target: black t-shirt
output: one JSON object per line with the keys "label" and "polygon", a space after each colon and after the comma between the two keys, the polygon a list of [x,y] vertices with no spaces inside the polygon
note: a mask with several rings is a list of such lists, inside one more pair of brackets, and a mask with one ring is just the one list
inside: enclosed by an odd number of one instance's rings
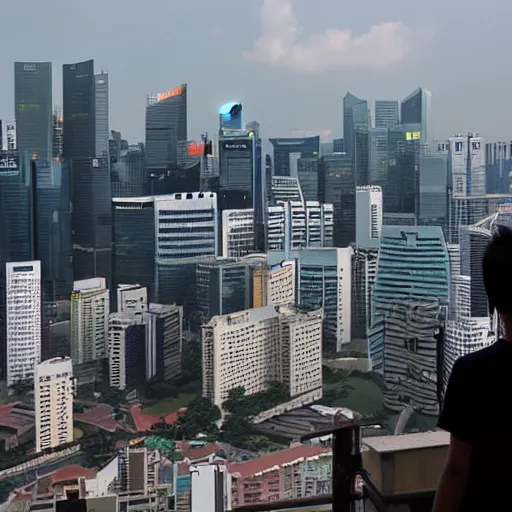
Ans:
{"label": "black t-shirt", "polygon": [[469,480],[459,512],[476,511],[512,510],[512,342],[500,340],[494,344],[482,350],[465,356],[455,362],[447,388],[438,426],[449,432],[457,439],[471,445],[473,449]]}

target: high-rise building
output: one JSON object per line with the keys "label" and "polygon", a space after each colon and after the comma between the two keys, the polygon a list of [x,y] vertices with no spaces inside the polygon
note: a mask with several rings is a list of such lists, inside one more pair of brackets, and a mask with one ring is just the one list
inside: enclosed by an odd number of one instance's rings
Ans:
{"label": "high-rise building", "polygon": [[350,93],[346,93],[343,102],[344,120],[343,118],[344,130],[344,144],[347,155],[351,158],[356,182],[358,186],[369,185],[369,130],[371,126],[367,101],[356,97]]}
{"label": "high-rise building", "polygon": [[422,225],[436,225],[445,227],[447,223],[448,211],[448,167],[447,158],[443,155],[421,155],[419,162],[419,209],[418,222]]}
{"label": "high-rise building", "polygon": [[390,143],[389,128],[381,127],[369,129],[369,174],[370,184],[380,186],[384,191],[387,185],[390,151]]}
{"label": "high-rise building", "polygon": [[11,122],[6,125],[6,150],[9,151],[14,151],[17,149],[16,128],[16,122]]}
{"label": "high-rise building", "polygon": [[[164,179],[168,173],[177,167],[178,157],[178,141],[188,141],[187,130],[187,85],[183,84],[165,92],[157,93],[150,93],[147,100],[146,115],[146,171],[149,177],[155,179]],[[179,192],[175,190],[167,190],[166,192]]]}
{"label": "high-rise building", "polygon": [[298,179],[306,201],[319,201],[319,188],[320,184],[319,177],[320,160],[317,154],[310,156],[302,156],[299,158],[297,163],[298,167]]}
{"label": "high-rise building", "polygon": [[107,357],[107,346],[109,319],[109,291],[106,286],[106,281],[103,277],[74,282],[74,290],[71,296],[70,331],[71,355],[74,366],[79,365]]}
{"label": "high-rise building", "polygon": [[510,175],[512,171],[512,142],[490,142],[485,144],[486,155],[485,159],[486,165],[486,194],[504,194],[509,193],[511,189],[510,183]]}
{"label": "high-rise building", "polygon": [[95,114],[96,124],[95,128],[96,132],[95,147],[95,156],[101,158],[106,158],[108,161],[109,129],[109,77],[107,72],[102,71],[101,73],[95,75]]}
{"label": "high-rise building", "polygon": [[[130,145],[127,150],[120,150],[116,161],[111,163],[112,175],[116,179],[112,181],[112,197],[140,197],[144,195],[148,188],[148,181],[145,172],[145,152],[142,144]],[[187,176],[183,176],[181,183],[185,183]],[[195,186],[194,191],[198,191],[198,186]]]}
{"label": "high-rise building", "polygon": [[69,357],[60,357],[44,361],[36,365],[34,382],[36,433],[36,452],[56,447],[73,441],[73,405],[75,386],[72,363]]}
{"label": "high-rise building", "polygon": [[242,104],[238,102],[228,102],[221,106],[219,110],[219,118],[220,132],[222,136],[224,130],[242,130]]}
{"label": "high-rise building", "polygon": [[233,261],[222,259],[214,261],[197,264],[197,310],[202,322],[208,322],[213,316],[224,315],[251,308],[252,304],[252,269],[250,263],[246,261]]}
{"label": "high-rise building", "polygon": [[229,315],[213,317],[202,329],[203,363],[203,395],[210,398],[220,408],[227,398],[230,390],[242,385],[248,395],[264,391],[269,382],[280,381],[288,390],[292,398],[302,397],[302,404],[312,403],[322,392],[322,310],[300,313],[287,308],[278,309],[268,306]]}
{"label": "high-rise building", "polygon": [[434,137],[432,119],[432,94],[428,91],[419,87],[408,96],[402,100],[400,108],[401,113],[400,118],[401,124],[410,132],[420,132],[420,138],[422,147],[431,146],[434,142]]}
{"label": "high-rise building", "polygon": [[486,191],[486,160],[485,145],[482,138],[475,134],[469,134],[466,136],[455,136],[450,138],[449,166],[452,179],[451,185],[453,196],[476,196],[485,195]]}
{"label": "high-rise building", "polygon": [[345,153],[334,153],[323,157],[321,165],[321,187],[320,202],[333,204],[334,220],[334,230],[333,235],[335,247],[347,247],[356,240],[356,184],[353,165],[350,157]]}
{"label": "high-rise building", "polygon": [[297,177],[297,167],[293,165],[292,161],[295,156],[295,164],[300,156],[308,156],[319,155],[320,147],[320,136],[315,137],[293,138],[273,138],[269,139],[274,148],[274,176],[288,176]]}
{"label": "high-rise building", "polygon": [[253,307],[274,306],[290,306],[296,304],[296,261],[284,261],[276,265],[270,266],[262,263],[260,267],[254,269],[253,274]]}
{"label": "high-rise building", "polygon": [[41,267],[39,261],[26,261],[6,264],[6,330],[7,352],[7,386],[9,387],[20,382],[32,382],[36,365],[41,361],[41,329],[42,325],[41,318],[42,311],[41,294]]}
{"label": "high-rise building", "polygon": [[96,156],[96,123],[95,88],[94,61],[90,60],[85,62],[63,65],[63,157],[67,159],[82,158],[91,159]]}
{"label": "high-rise building", "polygon": [[489,314],[489,307],[484,283],[482,261],[487,246],[492,237],[491,231],[482,227],[471,226],[469,227],[464,227],[460,229],[460,249],[461,275],[470,277],[471,281],[471,317],[487,317]]}
{"label": "high-rise building", "polygon": [[322,307],[324,312],[323,335],[323,347],[325,351],[333,353],[342,351],[342,346],[351,342],[351,316],[352,248],[334,248],[304,249],[297,251],[270,251],[267,255],[268,264],[271,269],[285,261],[295,261],[297,281],[297,290],[296,302],[302,308],[314,310]]}
{"label": "high-rise building", "polygon": [[375,128],[392,128],[399,124],[399,108],[398,101],[377,100],[375,103]]}
{"label": "high-rise building", "polygon": [[140,388],[146,384],[146,327],[143,322],[142,315],[126,313],[111,313],[109,319],[108,346],[109,376],[109,383],[111,388],[122,390]]}
{"label": "high-rise building", "polygon": [[383,212],[382,189],[378,186],[365,186],[363,187],[357,187],[356,194],[356,247],[362,249],[378,249],[383,221]]}
{"label": "high-rise building", "polygon": [[112,214],[109,167],[107,158],[71,158],[71,196],[72,200],[71,221],[73,253],[73,280],[81,280],[99,276],[105,277],[110,285],[111,276]]}
{"label": "high-rise building", "polygon": [[372,326],[369,338],[369,351],[373,371],[383,372],[386,384],[385,401],[387,407],[393,410],[401,410],[406,403],[422,414],[437,415],[439,408],[440,391],[442,387],[442,371],[443,365],[442,352],[444,328],[450,291],[450,271],[448,251],[441,228],[433,226],[408,228],[399,226],[383,226],[380,246],[376,281],[372,297]]}
{"label": "high-rise building", "polygon": [[47,166],[52,158],[52,111],[53,107],[52,100],[52,65],[48,62],[41,63],[27,62],[14,62],[15,84],[15,110],[17,147],[19,151],[26,152]]}

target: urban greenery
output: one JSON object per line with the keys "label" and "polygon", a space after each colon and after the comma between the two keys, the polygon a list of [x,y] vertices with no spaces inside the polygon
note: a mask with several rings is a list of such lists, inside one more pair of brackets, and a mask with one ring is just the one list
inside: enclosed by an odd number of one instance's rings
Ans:
{"label": "urban greenery", "polygon": [[11,493],[14,489],[15,487],[13,481],[9,479],[5,479],[0,481],[0,504],[2,504],[7,501]]}

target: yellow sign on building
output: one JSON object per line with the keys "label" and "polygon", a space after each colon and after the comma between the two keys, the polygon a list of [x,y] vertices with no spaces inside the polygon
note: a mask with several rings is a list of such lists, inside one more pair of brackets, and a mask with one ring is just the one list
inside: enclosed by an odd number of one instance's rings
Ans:
{"label": "yellow sign on building", "polygon": [[415,140],[419,140],[421,135],[421,132],[406,132],[406,140],[408,141]]}

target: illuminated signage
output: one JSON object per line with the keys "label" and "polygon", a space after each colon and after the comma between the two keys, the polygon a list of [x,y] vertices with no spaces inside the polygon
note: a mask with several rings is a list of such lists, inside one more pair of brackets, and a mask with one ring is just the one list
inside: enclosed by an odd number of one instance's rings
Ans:
{"label": "illuminated signage", "polygon": [[37,68],[36,64],[25,64],[24,67],[24,71],[28,71],[32,72],[37,71]]}
{"label": "illuminated signage", "polygon": [[163,92],[157,94],[157,101],[163,101],[176,96],[181,95],[184,91],[184,86],[178,86],[169,91]]}
{"label": "illuminated signage", "polygon": [[8,157],[0,158],[0,169],[18,169],[19,166],[17,158],[9,156]]}
{"label": "illuminated signage", "polygon": [[247,143],[225,143],[224,145],[224,149],[230,149],[228,150],[235,149],[247,149]]}
{"label": "illuminated signage", "polygon": [[406,135],[406,139],[407,141],[416,140],[420,140],[421,132],[407,132]]}
{"label": "illuminated signage", "polygon": [[204,151],[204,143],[201,143],[191,142],[188,147],[188,154],[190,157],[203,155]]}

